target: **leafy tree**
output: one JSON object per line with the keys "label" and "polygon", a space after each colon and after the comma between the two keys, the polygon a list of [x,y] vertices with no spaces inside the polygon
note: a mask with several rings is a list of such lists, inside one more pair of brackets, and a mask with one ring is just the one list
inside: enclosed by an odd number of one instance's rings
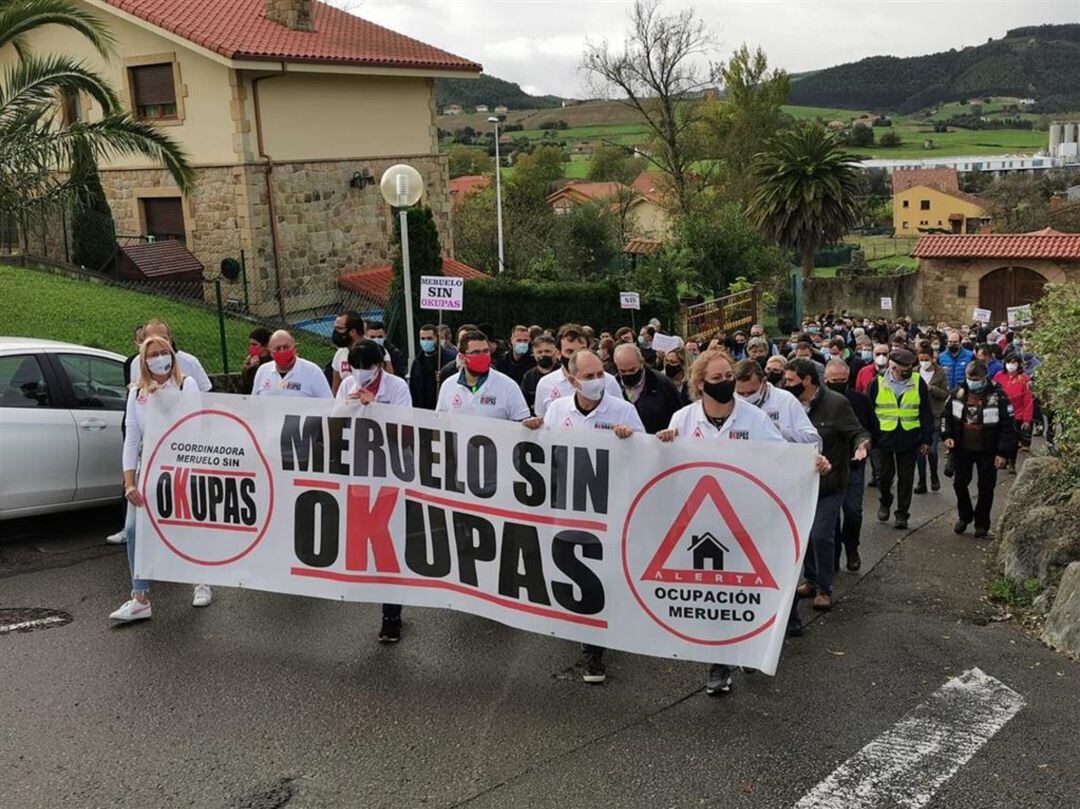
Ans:
{"label": "leafy tree", "polygon": [[606,204],[599,203],[578,206],[555,218],[551,242],[555,247],[555,256],[559,269],[559,274],[569,278],[598,278],[606,272],[621,252],[617,217]]}
{"label": "leafy tree", "polygon": [[636,0],[630,15],[630,26],[621,49],[606,43],[588,45],[581,66],[592,77],[599,95],[615,93],[621,102],[639,114],[651,139],[648,161],[671,177],[675,201],[680,210],[688,210],[692,204],[694,163],[698,156],[694,149],[695,136],[694,127],[700,117],[698,98],[712,77],[699,66],[699,60],[712,40],[705,26],[690,8],[667,16],[659,12],[659,0]]}
{"label": "leafy tree", "polygon": [[837,241],[849,231],[857,217],[857,189],[856,170],[851,156],[839,147],[835,136],[818,123],[803,122],[796,127],[777,136],[768,149],[755,160],[751,176],[756,186],[748,207],[749,218],[764,237],[784,248],[795,250],[801,259],[805,279],[813,274],[815,252],[823,245]]}
{"label": "leafy tree", "polygon": [[529,197],[542,200],[550,193],[554,183],[563,176],[566,156],[563,150],[555,146],[541,146],[530,153],[520,156],[515,163],[512,185],[522,194]]}
{"label": "leafy tree", "polygon": [[860,123],[856,123],[852,129],[849,139],[849,144],[854,147],[863,147],[873,145],[875,139],[875,135],[872,128]]}
{"label": "leafy tree", "polygon": [[95,271],[105,271],[112,262],[117,249],[115,221],[101,185],[96,163],[88,148],[81,144],[75,151],[71,168],[74,197],[72,209],[72,262]]}
{"label": "leafy tree", "polygon": [[492,160],[483,150],[461,145],[456,145],[451,148],[448,158],[449,173],[452,178],[469,175],[480,175],[489,173],[494,170],[494,165]]}
{"label": "leafy tree", "polygon": [[888,148],[900,146],[903,142],[901,137],[896,130],[891,130],[882,134],[878,141],[879,146]]}
{"label": "leafy tree", "polygon": [[626,147],[615,144],[608,144],[604,143],[597,146],[593,153],[587,178],[592,181],[609,181],[618,182],[628,185],[632,183],[634,179],[646,169],[646,161],[642,158],[634,155],[632,151]]}
{"label": "leafy tree", "polygon": [[1045,296],[1033,306],[1035,327],[1031,337],[1031,350],[1043,360],[1034,379],[1035,389],[1045,406],[1053,408],[1057,432],[1056,442],[1072,480],[1062,482],[1074,485],[1080,481],[1080,410],[1075,406],[1080,397],[1080,284],[1056,284],[1048,287]]}
{"label": "leafy tree", "polygon": [[[106,59],[112,54],[113,38],[100,18],[63,0],[5,0],[0,3],[0,48],[10,44],[18,58],[0,78],[0,213],[68,194],[74,187],[74,175],[70,170],[76,151],[84,148],[95,160],[107,157],[137,155],[164,164],[183,193],[191,190],[196,176],[180,146],[152,124],[132,118],[123,108],[116,93],[106,80],[81,62],[66,56],[40,56],[28,50],[29,33],[47,25],[59,25],[80,34]],[[104,110],[101,118],[92,122],[78,122],[63,126],[59,120],[57,97],[67,93],[84,93]]]}
{"label": "leafy tree", "polygon": [[726,93],[723,101],[704,103],[701,114],[702,148],[707,155],[721,161],[720,180],[730,199],[745,200],[749,195],[748,172],[754,158],[779,130],[790,124],[790,118],[782,110],[789,94],[790,78],[782,69],[769,70],[766,54],[759,48],[752,53],[745,44],[733,54],[730,60],[719,67],[719,79]]}
{"label": "leafy tree", "polygon": [[[424,275],[442,275],[442,254],[438,232],[431,209],[425,206],[409,208],[407,216],[409,244],[411,292],[410,297],[413,306],[414,328],[419,326],[419,311],[416,307],[420,294],[420,278]],[[393,274],[389,291],[389,298],[385,312],[385,323],[390,339],[400,347],[407,346],[407,323],[404,305],[404,282],[401,243],[400,218],[394,215],[394,243],[397,247],[392,264]]]}

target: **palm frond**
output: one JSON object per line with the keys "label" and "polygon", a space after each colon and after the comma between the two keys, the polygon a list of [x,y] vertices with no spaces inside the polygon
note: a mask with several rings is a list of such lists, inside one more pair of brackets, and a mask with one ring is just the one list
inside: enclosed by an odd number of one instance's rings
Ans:
{"label": "palm frond", "polygon": [[78,8],[66,0],[8,0],[0,4],[0,48],[13,43],[20,58],[26,58],[30,53],[26,40],[26,34],[45,25],[58,25],[74,30],[83,36],[106,60],[113,54],[115,39],[103,20],[89,12]]}
{"label": "palm frond", "polygon": [[0,78],[0,127],[6,126],[7,118],[18,116],[21,110],[34,109],[43,105],[55,105],[59,91],[85,93],[98,102],[108,114],[120,107],[119,99],[109,83],[87,65],[65,56],[54,56],[40,57],[30,55],[11,65]]}

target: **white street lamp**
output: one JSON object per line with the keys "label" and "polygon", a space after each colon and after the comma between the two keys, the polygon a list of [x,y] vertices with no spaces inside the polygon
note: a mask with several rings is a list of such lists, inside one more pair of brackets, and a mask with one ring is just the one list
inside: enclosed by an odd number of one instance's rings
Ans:
{"label": "white street lamp", "polygon": [[414,168],[405,164],[397,164],[384,171],[380,184],[381,194],[388,204],[399,209],[404,289],[404,294],[409,362],[410,366],[415,357],[415,339],[413,315],[411,274],[407,218],[407,209],[418,202],[423,192],[423,181],[419,172]]}
{"label": "white street lamp", "polygon": [[501,187],[501,169],[499,129],[500,118],[493,116],[488,118],[488,122],[495,124],[494,125],[496,172],[497,216],[498,250],[498,270],[501,274],[504,269],[504,252],[503,219]]}

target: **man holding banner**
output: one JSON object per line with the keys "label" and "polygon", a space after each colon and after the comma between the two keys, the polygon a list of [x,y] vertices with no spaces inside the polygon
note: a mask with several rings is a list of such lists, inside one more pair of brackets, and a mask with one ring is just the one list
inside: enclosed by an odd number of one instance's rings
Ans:
{"label": "man holding banner", "polygon": [[465,414],[514,421],[522,421],[530,417],[530,412],[520,388],[513,380],[491,367],[491,347],[487,335],[477,330],[463,332],[459,340],[458,349],[464,360],[463,368],[457,376],[446,379],[441,386],[436,411],[457,414]]}

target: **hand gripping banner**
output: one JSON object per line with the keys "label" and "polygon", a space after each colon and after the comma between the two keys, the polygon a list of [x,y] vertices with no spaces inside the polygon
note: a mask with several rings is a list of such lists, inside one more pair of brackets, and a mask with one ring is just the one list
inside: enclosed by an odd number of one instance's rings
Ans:
{"label": "hand gripping banner", "polygon": [[621,441],[608,430],[529,430],[521,424],[390,406],[287,398],[258,398],[204,394],[196,407],[167,399],[148,408],[139,486],[147,501],[137,521],[136,567],[139,578],[245,588],[341,600],[448,608],[480,615],[513,627],[635,653],[743,665],[774,674],[815,508],[818,488],[814,451],[804,445],[736,440],[662,442],[641,433]]}

